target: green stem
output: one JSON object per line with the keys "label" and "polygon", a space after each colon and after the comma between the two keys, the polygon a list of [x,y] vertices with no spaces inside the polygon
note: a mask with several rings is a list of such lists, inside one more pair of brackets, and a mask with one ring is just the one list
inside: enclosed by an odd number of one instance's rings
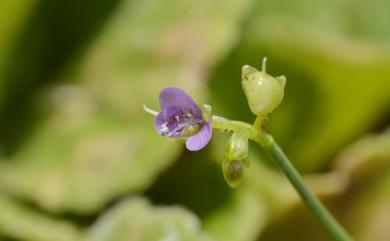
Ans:
{"label": "green stem", "polygon": [[338,241],[352,241],[352,238],[336,220],[320,201],[306,186],[303,181],[300,175],[291,163],[287,157],[282,150],[274,140],[271,135],[267,134],[261,134],[255,141],[259,143],[266,151],[272,155],[286,175],[302,199],[309,209],[318,220],[334,239]]}
{"label": "green stem", "polygon": [[232,121],[220,116],[213,115],[212,118],[212,127],[216,129],[224,130],[229,131],[236,131],[239,129],[247,129],[251,130],[252,128],[253,127],[249,124],[244,122],[238,121]]}
{"label": "green stem", "polygon": [[282,150],[275,141],[272,136],[261,131],[261,124],[262,120],[256,120],[254,125],[252,126],[247,123],[238,121],[231,121],[224,118],[223,117],[213,116],[212,120],[213,128],[234,131],[242,128],[250,130],[250,138],[258,143],[275,159],[298,193],[304,202],[312,213],[335,240],[340,241],[353,241],[353,239],[336,220],[315,195],[307,188],[298,172],[291,163]]}

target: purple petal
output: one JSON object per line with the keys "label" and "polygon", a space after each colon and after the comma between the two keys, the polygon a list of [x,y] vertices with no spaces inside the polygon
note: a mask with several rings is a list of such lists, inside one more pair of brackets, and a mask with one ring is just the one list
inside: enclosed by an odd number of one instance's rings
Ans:
{"label": "purple petal", "polygon": [[165,133],[169,130],[166,128],[168,128],[167,124],[169,123],[169,116],[167,111],[160,111],[155,120],[155,128],[160,135],[164,135],[165,137]]}
{"label": "purple petal", "polygon": [[191,151],[197,151],[203,148],[207,145],[211,138],[212,133],[212,129],[210,123],[206,123],[203,123],[199,131],[196,135],[189,137],[186,141],[186,148]]}
{"label": "purple petal", "polygon": [[192,113],[196,119],[201,119],[202,117],[202,113],[200,109],[197,104],[193,101],[192,97],[186,94],[183,90],[177,88],[171,87],[169,87],[162,90],[161,89],[160,95],[159,102],[160,100],[161,111],[174,109],[178,108],[183,109],[187,109],[187,111]]}

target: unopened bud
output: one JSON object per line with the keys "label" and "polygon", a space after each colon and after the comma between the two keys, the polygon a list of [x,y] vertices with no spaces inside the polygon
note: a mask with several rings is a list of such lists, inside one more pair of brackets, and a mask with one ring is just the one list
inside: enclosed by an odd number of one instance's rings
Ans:
{"label": "unopened bud", "polygon": [[265,116],[272,112],[281,102],[283,98],[284,94],[284,89],[286,81],[285,76],[273,77],[265,72],[265,64],[266,59],[263,59],[263,66],[261,72],[255,68],[248,65],[243,66],[242,71],[242,83],[243,89],[246,95],[251,111],[256,115],[260,115]]}
{"label": "unopened bud", "polygon": [[248,145],[249,131],[245,129],[237,130],[231,135],[229,142],[225,153],[225,157],[222,164],[223,174],[225,179],[229,185],[234,188],[238,186],[242,179],[244,174],[244,169],[249,166],[248,157]]}
{"label": "unopened bud", "polygon": [[241,129],[241,130],[234,131],[234,132],[230,138],[228,144],[225,155],[227,159],[232,160],[243,160],[248,158],[248,147],[249,131],[245,129]]}
{"label": "unopened bud", "polygon": [[243,162],[240,160],[229,160],[225,159],[222,164],[223,174],[225,179],[229,186],[233,188],[237,187],[240,183],[244,174],[244,167],[245,169]]}

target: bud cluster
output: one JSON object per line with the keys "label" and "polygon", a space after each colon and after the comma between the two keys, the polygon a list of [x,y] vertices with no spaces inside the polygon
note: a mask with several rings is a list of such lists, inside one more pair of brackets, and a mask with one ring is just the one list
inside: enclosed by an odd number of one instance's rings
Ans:
{"label": "bud cluster", "polygon": [[[284,96],[284,88],[286,83],[286,79],[284,76],[274,77],[266,73],[266,58],[264,58],[261,71],[248,65],[243,66],[242,71],[242,87],[247,98],[250,109],[257,117],[256,121],[253,127],[256,131],[261,131],[267,118],[268,114],[272,112],[281,102]],[[249,166],[248,155],[248,141],[250,133],[247,129],[241,129],[239,130],[235,130],[229,140],[222,166],[224,177],[230,187],[237,187],[243,178],[245,168]]]}
{"label": "bud cluster", "polygon": [[225,151],[225,157],[222,164],[223,174],[225,179],[229,185],[234,188],[238,186],[241,181],[244,174],[244,169],[249,166],[248,157],[248,148],[249,130],[241,129],[234,132],[233,133],[229,140],[227,147]]}

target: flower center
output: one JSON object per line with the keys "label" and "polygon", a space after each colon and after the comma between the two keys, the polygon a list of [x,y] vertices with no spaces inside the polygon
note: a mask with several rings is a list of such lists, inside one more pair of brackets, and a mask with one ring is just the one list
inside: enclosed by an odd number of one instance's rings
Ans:
{"label": "flower center", "polygon": [[160,132],[162,135],[170,137],[185,138],[195,135],[199,131],[202,120],[195,118],[193,114],[189,110],[185,109],[181,109],[171,114],[167,122],[163,123],[160,128]]}
{"label": "flower center", "polygon": [[181,136],[184,137],[189,137],[194,135],[199,131],[200,127],[200,125],[198,124],[193,124],[195,125],[191,125],[183,127],[181,131]]}

